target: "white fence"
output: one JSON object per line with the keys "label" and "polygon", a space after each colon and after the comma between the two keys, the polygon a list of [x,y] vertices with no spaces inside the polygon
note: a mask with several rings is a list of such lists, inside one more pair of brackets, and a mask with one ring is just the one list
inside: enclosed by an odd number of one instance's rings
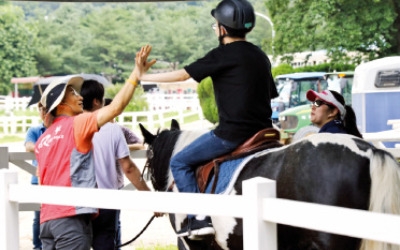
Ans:
{"label": "white fence", "polygon": [[[388,151],[393,154],[396,158],[400,159],[400,143],[399,145],[400,139],[400,119],[396,120],[388,120],[387,124],[392,126],[392,130],[383,131],[374,133],[363,133],[363,138],[368,141],[372,143],[375,147],[384,149]],[[386,148],[383,142],[397,142],[397,144],[395,144],[395,148]]]}
{"label": "white fence", "polygon": [[[110,190],[21,185],[17,183],[17,173],[7,170],[0,170],[0,216],[2,222],[0,228],[0,249],[19,250],[19,229],[18,216],[19,204],[28,203],[44,203],[66,205],[95,207],[113,209],[128,209],[140,211],[154,211],[170,213],[197,214],[207,214],[211,216],[227,216],[243,218],[244,250],[268,249],[272,250],[277,249],[277,223],[355,237],[400,244],[400,216],[390,215],[350,209],[279,199],[275,198],[275,182],[261,178],[257,178],[243,182],[243,196],[233,196],[202,194],[120,191]],[[102,199],[88,199],[88,197],[102,197]],[[132,204],[131,200],[140,200],[141,202]],[[204,206],[204,204],[213,204],[213,206]]]}
{"label": "white fence", "polygon": [[[275,198],[275,183],[269,180],[257,178],[243,182],[243,196],[233,196],[198,194],[147,192],[134,192],[123,190],[86,189],[27,185],[18,183],[18,174],[8,169],[10,162],[31,174],[35,174],[35,168],[25,161],[34,159],[34,155],[30,153],[21,153],[9,152],[7,147],[0,147],[0,222],[0,249],[19,250],[19,211],[25,211],[36,210],[41,203],[46,203],[64,205],[75,205],[114,209],[124,209],[142,211],[154,211],[170,213],[199,214],[207,214],[213,216],[227,216],[243,218],[244,238],[244,249],[248,250],[263,249],[277,249],[277,223],[355,237],[387,242],[400,245],[400,216],[383,214],[344,208],[321,205]],[[389,121],[388,123],[393,125],[393,130],[376,133],[364,134],[365,139],[380,147],[384,147],[381,141],[400,141],[399,121]],[[131,153],[131,158],[145,158],[145,150]],[[388,149],[395,157],[400,157],[400,148]],[[102,197],[102,199],[88,199],[88,197]],[[131,200],[140,200],[141,202],[132,204]],[[213,206],[204,206],[204,204],[213,204]],[[126,119],[122,116],[121,121]]]}
{"label": "white fence", "polygon": [[[75,205],[114,209],[124,209],[140,211],[154,211],[170,213],[197,214],[207,214],[213,216],[226,216],[243,218],[244,250],[266,249],[277,250],[277,223],[354,237],[386,242],[400,245],[400,216],[301,202],[275,198],[276,189],[274,181],[258,178],[243,182],[243,196],[235,196],[179,193],[144,192],[134,192],[123,190],[106,190],[24,185],[17,182],[17,173],[7,169],[10,162],[32,174],[35,168],[25,161],[34,159],[34,155],[30,153],[18,153],[8,152],[8,147],[0,147],[0,222],[0,249],[19,250],[19,220],[18,211],[34,210],[38,208],[40,203],[46,203],[64,205]],[[366,134],[366,139],[382,146],[380,142],[388,138],[385,133],[384,139],[379,139],[378,135]],[[131,158],[145,158],[145,149],[131,153]],[[394,129],[390,140],[400,141],[400,133],[399,129]],[[392,149],[396,157],[400,157],[400,148]],[[139,200],[142,202],[132,204],[131,200]],[[102,199],[88,199],[88,197],[102,197]],[[213,206],[204,206],[204,204],[213,204]]]}
{"label": "white fence", "polygon": [[[177,110],[181,109],[186,110],[193,110],[197,111],[200,108],[198,96],[197,94],[173,94],[153,93],[144,94],[149,105],[149,111],[158,111]],[[37,105],[32,105],[29,107],[27,107],[31,97],[24,97],[16,98],[9,96],[0,96],[0,110],[5,110],[6,114],[15,111],[22,111],[24,110],[37,111]]]}
{"label": "white fence", "polygon": [[35,105],[30,106],[29,108],[27,107],[31,97],[24,97],[16,98],[9,96],[0,96],[0,110],[5,110],[6,113],[11,113],[9,112],[24,110],[37,111],[37,106]]}
{"label": "white fence", "polygon": [[[163,94],[153,93],[146,95],[149,105],[149,111],[141,112],[125,112],[118,116],[116,120],[121,125],[126,126],[133,130],[136,130],[139,122],[148,128],[151,129],[162,127],[172,119],[176,119],[183,125],[185,117],[197,116],[199,120],[203,120],[203,114],[196,94]],[[0,99],[0,110],[5,110],[6,115],[0,119],[0,134],[7,135],[24,135],[29,127],[42,123],[39,116],[15,116],[13,111],[25,110],[30,99],[31,98],[20,98],[4,97]],[[37,105],[31,105],[28,110],[37,111]],[[171,112],[176,112],[177,114],[173,116],[170,115]]]}
{"label": "white fence", "polygon": [[141,123],[147,128],[152,129],[161,128],[165,127],[165,124],[169,122],[173,119],[177,120],[180,124],[184,124],[184,118],[194,116],[200,120],[204,119],[203,114],[201,109],[196,110],[174,110],[178,114],[171,116],[170,112],[164,111],[135,112],[124,112],[119,116],[117,117],[116,121],[120,124],[124,126],[128,127],[133,130],[137,128],[139,123]]}
{"label": "white fence", "polygon": [[146,94],[146,98],[149,105],[149,110],[196,110],[200,109],[198,95],[196,94],[172,94],[154,93]]}

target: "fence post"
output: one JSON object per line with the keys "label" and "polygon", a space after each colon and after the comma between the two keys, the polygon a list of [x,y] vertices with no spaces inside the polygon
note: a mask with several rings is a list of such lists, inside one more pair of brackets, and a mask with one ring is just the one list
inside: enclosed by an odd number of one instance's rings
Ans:
{"label": "fence post", "polygon": [[9,202],[9,184],[16,184],[18,176],[16,172],[6,169],[0,169],[0,221],[2,221],[0,224],[0,249],[15,250],[19,250],[19,206],[17,202]]}
{"label": "fence post", "polygon": [[8,169],[9,161],[8,151],[8,147],[6,147],[2,146],[4,147],[0,147],[0,169]]}
{"label": "fence post", "polygon": [[184,108],[183,110],[182,108],[178,110],[179,114],[179,120],[180,124],[184,124]]}
{"label": "fence post", "polygon": [[249,180],[243,181],[243,191],[244,203],[247,209],[247,210],[243,216],[243,242],[245,250],[265,249],[272,250],[277,250],[277,227],[276,223],[263,221],[263,206],[262,199],[269,197],[276,197],[276,186],[275,181],[261,177],[257,177]]}

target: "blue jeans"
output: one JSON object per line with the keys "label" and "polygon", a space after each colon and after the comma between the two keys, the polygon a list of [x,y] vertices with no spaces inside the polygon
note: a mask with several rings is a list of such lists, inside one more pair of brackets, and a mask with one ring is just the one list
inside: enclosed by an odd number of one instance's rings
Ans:
{"label": "blue jeans", "polygon": [[40,233],[40,211],[34,211],[33,228],[33,248],[36,249],[42,249],[42,243],[39,237]]}
{"label": "blue jeans", "polygon": [[172,173],[179,192],[198,193],[199,191],[195,174],[195,169],[202,164],[206,163],[214,158],[221,156],[234,150],[240,143],[231,142],[220,138],[215,135],[213,131],[206,133],[198,138],[182,150],[172,157],[170,164]]}
{"label": "blue jeans", "polygon": [[[38,211],[34,211],[34,215],[32,227],[32,238],[33,248],[36,249],[42,249],[42,243],[39,237],[40,235],[40,210]],[[31,184],[34,185],[38,185],[37,178],[36,176],[32,176],[32,179]]]}

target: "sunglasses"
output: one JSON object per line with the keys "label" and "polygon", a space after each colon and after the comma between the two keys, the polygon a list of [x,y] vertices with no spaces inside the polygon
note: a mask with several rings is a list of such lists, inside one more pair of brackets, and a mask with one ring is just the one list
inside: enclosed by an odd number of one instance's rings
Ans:
{"label": "sunglasses", "polygon": [[323,105],[324,104],[328,106],[332,106],[331,105],[321,100],[314,100],[316,101],[312,102],[312,105],[316,106],[314,107],[319,107]]}
{"label": "sunglasses", "polygon": [[80,95],[73,87],[69,87],[69,89],[73,94],[75,96],[79,96]]}

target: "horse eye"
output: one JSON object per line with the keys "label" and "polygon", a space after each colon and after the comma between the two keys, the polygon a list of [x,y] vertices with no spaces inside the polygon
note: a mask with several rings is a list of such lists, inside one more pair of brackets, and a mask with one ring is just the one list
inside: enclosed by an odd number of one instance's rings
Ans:
{"label": "horse eye", "polygon": [[148,151],[147,149],[146,155],[149,160],[153,158],[154,154],[152,150],[150,148]]}

